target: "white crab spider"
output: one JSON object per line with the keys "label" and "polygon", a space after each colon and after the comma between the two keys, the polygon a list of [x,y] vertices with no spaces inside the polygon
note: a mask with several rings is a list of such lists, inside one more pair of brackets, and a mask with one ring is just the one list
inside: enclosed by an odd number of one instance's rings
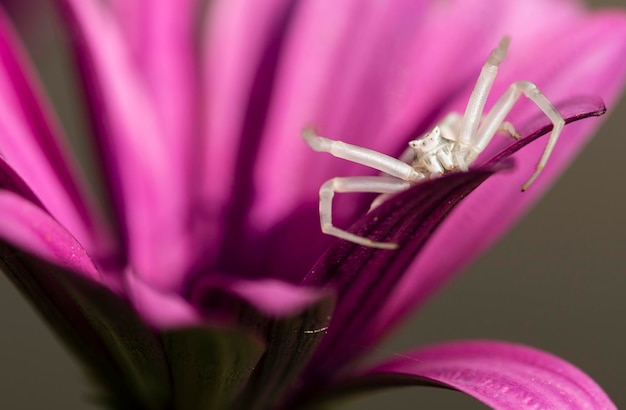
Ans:
{"label": "white crab spider", "polygon": [[407,150],[397,159],[376,151],[319,136],[310,128],[303,129],[302,137],[313,150],[323,152],[379,170],[386,176],[338,177],[325,182],[320,189],[319,211],[322,232],[365,246],[384,249],[396,249],[397,243],[376,242],[335,227],[332,223],[332,200],[335,193],[365,192],[382,194],[371,203],[373,209],[391,195],[400,192],[421,181],[455,171],[466,171],[500,129],[519,139],[510,123],[504,121],[505,117],[522,94],[535,103],[553,123],[552,132],[534,173],[522,186],[522,190],[526,190],[541,172],[548,160],[564,124],[563,118],[552,104],[532,82],[519,81],[512,84],[483,118],[483,113],[485,102],[497,74],[498,66],[504,59],[508,50],[509,38],[504,36],[497,48],[490,53],[471,94],[464,115],[451,113],[429,132],[417,139],[410,141]]}

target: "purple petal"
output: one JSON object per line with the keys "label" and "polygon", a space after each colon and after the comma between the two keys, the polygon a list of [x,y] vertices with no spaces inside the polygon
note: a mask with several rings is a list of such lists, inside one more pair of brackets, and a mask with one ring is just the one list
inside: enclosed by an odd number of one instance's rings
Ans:
{"label": "purple petal", "polygon": [[46,212],[37,206],[14,193],[0,189],[0,239],[42,259],[80,274],[94,281],[100,281],[101,276],[85,250],[75,238]]}
{"label": "purple petal", "polygon": [[198,77],[194,33],[198,19],[197,15],[200,7],[198,0],[163,1],[141,0],[112,0],[111,6],[123,31],[136,67],[141,74],[155,107],[170,150],[180,150],[180,152],[170,152],[171,157],[189,159],[194,153],[189,151],[194,147],[187,142],[195,140],[192,136],[197,132],[197,118],[200,94],[197,89],[200,81]]}
{"label": "purple petal", "polygon": [[[225,250],[238,247],[243,236],[241,224],[254,188],[250,184],[257,148],[261,141],[266,111],[270,100],[276,62],[291,10],[298,4],[290,0],[280,0],[264,2],[261,8],[258,3],[243,0],[219,0],[212,2],[206,25],[204,51],[206,110],[207,114],[203,130],[203,143],[199,190],[201,206],[206,214],[211,232],[204,233],[207,237],[206,244],[223,242]],[[209,246],[204,254],[209,259],[221,250]],[[231,225],[226,229],[227,222]]]}
{"label": "purple petal", "polygon": [[209,306],[206,311],[210,315],[213,302],[212,297],[219,293],[227,293],[246,302],[263,314],[275,318],[283,318],[295,315],[328,297],[328,293],[314,288],[303,287],[272,279],[258,280],[249,280],[236,278],[228,276],[212,275],[198,281],[194,284],[191,300],[195,306]]}
{"label": "purple petal", "polygon": [[423,384],[430,382],[452,388],[465,393],[494,409],[607,409],[617,409],[606,394],[590,377],[574,366],[555,356],[529,347],[494,341],[465,341],[432,346],[409,352],[369,371],[362,376],[366,384],[373,386],[380,384],[390,385]]}
{"label": "purple petal", "polygon": [[186,300],[176,293],[167,292],[157,289],[146,283],[139,277],[131,273],[126,275],[125,291],[125,295],[143,320],[152,326],[159,329],[169,329],[202,324],[202,318],[198,311]]}
{"label": "purple petal", "polygon": [[78,181],[73,162],[68,159],[65,148],[61,143],[58,127],[47,111],[47,106],[31,73],[10,25],[4,13],[0,10],[0,98],[0,152],[3,158],[34,192],[50,213],[63,225],[98,259],[111,258],[113,245],[109,240],[110,232],[102,222],[102,215],[89,199],[84,188]]}
{"label": "purple petal", "polygon": [[373,338],[369,330],[372,320],[386,304],[390,293],[405,273],[406,267],[427,242],[432,233],[458,203],[498,169],[493,168],[453,174],[419,184],[393,197],[360,219],[349,231],[378,241],[398,243],[399,249],[393,251],[370,248],[339,240],[326,252],[303,281],[304,285],[324,286],[336,292],[337,304],[328,333],[310,366],[309,375],[313,379],[325,377],[371,348]]}
{"label": "purple petal", "polygon": [[[517,172],[504,172],[492,175],[499,168],[506,167],[507,162],[499,162],[464,173],[456,173],[419,184],[393,197],[362,218],[351,231],[374,240],[399,243],[399,249],[394,251],[366,248],[342,241],[337,241],[314,267],[303,283],[308,285],[327,286],[337,292],[337,306],[329,331],[309,369],[310,377],[315,378],[323,377],[371,348],[389,329],[391,324],[378,321],[387,314],[389,308],[394,309],[400,303],[415,304],[423,301],[427,291],[432,291],[440,282],[441,278],[426,271],[418,273],[407,269],[416,257],[418,262],[439,230],[445,227],[449,218],[478,192],[478,187],[488,183],[493,179],[510,177]],[[596,97],[583,100],[576,99],[569,105],[558,106],[569,121],[604,112],[604,106]],[[466,222],[454,227],[456,235],[449,239],[448,247],[481,239],[466,235]],[[398,284],[406,281],[407,275],[421,286],[412,294],[407,294],[405,300],[397,302]],[[437,260],[443,263],[450,256],[446,250],[441,250]],[[538,128],[545,132],[549,129],[543,125],[549,121],[543,118]],[[540,132],[536,132],[529,138],[536,139]],[[522,182],[514,187],[518,193]],[[525,144],[521,142],[515,146],[520,147]],[[459,234],[459,225],[464,229]]]}
{"label": "purple petal", "polygon": [[191,139],[186,135],[168,136],[160,121],[150,90],[145,85],[141,70],[136,66],[130,49],[110,9],[99,1],[58,0],[73,41],[88,95],[91,100],[92,118],[108,176],[114,204],[126,235],[130,259],[136,273],[155,286],[164,289],[180,289],[188,271],[193,250],[189,242],[187,183],[189,160],[178,157],[179,147],[172,144],[187,144]]}
{"label": "purple petal", "polygon": [[[596,120],[586,120],[566,127],[545,170],[533,185],[522,195],[519,188],[531,175],[544,148],[544,143],[533,143],[514,154],[517,166],[512,174],[495,176],[485,183],[454,210],[430,240],[398,286],[385,309],[372,323],[372,334],[378,334],[399,321],[423,302],[442,284],[490,245],[535,203],[589,139],[602,121]],[[578,95],[580,89],[601,96],[610,109],[623,86],[626,74],[626,17],[620,14],[599,14],[576,27],[575,36],[566,36],[561,39],[554,39],[554,47],[533,57],[533,61],[544,61],[540,66],[519,62],[515,79],[520,79],[525,68],[534,73],[530,78],[534,78],[547,93],[556,97]],[[535,120],[529,120],[537,114],[535,109],[514,112],[511,119],[516,124],[524,124],[524,128],[538,125]],[[505,147],[496,143],[489,147],[490,152],[485,159],[495,155]],[[505,78],[503,83],[508,84],[513,78]]]}

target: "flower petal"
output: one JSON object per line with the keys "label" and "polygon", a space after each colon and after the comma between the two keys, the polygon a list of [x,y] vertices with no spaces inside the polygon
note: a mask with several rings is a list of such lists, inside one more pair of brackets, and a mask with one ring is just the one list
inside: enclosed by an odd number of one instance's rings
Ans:
{"label": "flower petal", "polygon": [[[415,272],[407,269],[416,257],[419,262],[435,236],[446,224],[451,215],[475,195],[479,187],[496,178],[509,179],[516,172],[504,172],[493,175],[500,168],[505,167],[507,163],[499,162],[464,173],[455,173],[419,184],[393,197],[363,217],[351,230],[361,236],[366,236],[376,241],[398,242],[399,248],[393,251],[367,248],[343,241],[337,241],[313,268],[303,283],[307,285],[327,286],[337,292],[337,306],[329,331],[309,369],[310,377],[317,378],[323,377],[371,348],[390,328],[390,324],[379,321],[387,315],[388,309],[396,309],[398,302],[395,298],[401,290],[397,287],[406,281],[407,274],[420,286],[400,302],[416,304],[423,301],[430,291],[440,283],[440,277],[431,275],[429,271]],[[596,97],[583,100],[577,99],[570,105],[563,105],[562,109],[568,122],[604,112],[604,106]],[[449,247],[458,242],[477,241],[476,237],[460,234],[456,224],[453,238],[449,238]],[[544,126],[548,121],[542,117],[538,132],[528,137],[535,139],[550,128]],[[447,250],[441,250],[436,259],[439,263],[449,257]],[[514,188],[519,192],[521,183]],[[525,144],[520,142],[518,148]]]}
{"label": "flower petal", "polygon": [[[169,138],[175,138],[180,141],[193,138],[190,131],[193,124],[194,103],[196,99],[197,79],[194,74],[196,63],[193,37],[197,18],[198,0],[184,0],[180,1],[168,0],[155,2],[150,0],[113,0],[111,3],[133,52],[137,68],[145,74],[145,79],[154,99],[157,103],[157,110],[167,129],[166,133]],[[190,132],[181,132],[186,129]]]}
{"label": "flower petal", "polygon": [[[211,298],[217,293],[227,293],[246,302],[263,314],[270,317],[281,318],[292,316],[319,302],[329,295],[317,289],[294,285],[274,279],[250,280],[215,274],[199,280],[194,284],[191,298],[192,304],[197,306],[212,305]],[[211,313],[209,308],[206,313]]]}
{"label": "flower petal", "polygon": [[135,272],[153,285],[164,289],[179,290],[193,261],[190,255],[194,250],[190,244],[189,207],[187,190],[189,159],[176,156],[181,151],[171,143],[187,144],[190,139],[186,136],[168,136],[160,121],[151,93],[144,81],[118,24],[109,8],[100,2],[92,0],[57,0],[68,27],[90,102],[97,139],[104,162],[116,211],[126,237],[130,260]]}
{"label": "flower petal", "polygon": [[[519,188],[532,174],[545,145],[538,143],[531,144],[514,154],[517,166],[513,174],[496,176],[485,183],[455,209],[434,235],[397,287],[386,308],[372,323],[372,334],[378,334],[391,327],[421,303],[443,283],[481,253],[534,204],[589,139],[602,121],[596,120],[587,120],[566,126],[549,162],[541,175],[525,193],[520,193]],[[575,29],[576,37],[557,38],[553,47],[536,56],[538,60],[544,61],[546,65],[525,64],[532,77],[549,96],[558,97],[579,95],[579,90],[600,96],[610,109],[622,88],[626,77],[626,15],[617,13],[613,14],[596,14],[587,21],[581,22]],[[534,110],[525,109],[512,114],[511,120],[516,124],[526,124],[520,132],[530,131],[527,127],[540,125],[531,118],[537,110],[531,105],[526,105]],[[519,79],[524,69],[523,56],[516,57],[519,65],[513,78],[503,72],[504,87],[513,79]],[[503,150],[506,140],[489,147],[487,158]],[[574,115],[572,111],[563,114]],[[459,234],[460,226],[464,234]]]}
{"label": "flower petal", "polygon": [[204,51],[206,110],[208,114],[203,129],[203,141],[199,193],[200,208],[206,213],[210,232],[205,232],[206,244],[223,243],[223,249],[206,248],[205,257],[227,254],[229,249],[240,247],[245,234],[242,223],[252,197],[251,174],[264,124],[267,107],[270,102],[277,60],[292,11],[299,3],[289,0],[265,0],[260,8],[259,3],[245,0],[218,0],[212,2],[203,45]]}
{"label": "flower petal", "polygon": [[152,326],[159,329],[169,329],[178,327],[198,325],[202,322],[202,318],[197,310],[186,300],[177,293],[164,291],[153,287],[136,275],[130,273],[125,276],[125,293],[127,298],[141,317],[145,321]]}
{"label": "flower petal", "polygon": [[7,191],[14,193],[42,209],[46,209],[39,199],[31,189],[9,164],[6,163],[4,159],[0,155],[0,188]]}
{"label": "flower petal", "polygon": [[71,270],[97,282],[101,280],[101,276],[83,247],[69,232],[50,216],[47,212],[16,194],[5,190],[0,190],[0,236],[1,240],[8,243],[58,266]]}
{"label": "flower petal", "polygon": [[385,305],[390,292],[405,273],[406,267],[425,244],[441,222],[458,203],[498,169],[493,168],[453,174],[419,184],[391,198],[359,220],[349,231],[361,236],[366,236],[376,241],[398,243],[398,249],[390,251],[360,246],[350,242],[337,240],[322,257],[303,281],[304,285],[324,286],[336,293],[337,305],[329,330],[308,370],[312,379],[324,378],[371,347],[369,327],[372,320]]}
{"label": "flower petal", "polygon": [[36,194],[48,211],[80,241],[96,259],[111,258],[113,250],[108,231],[102,220],[102,214],[91,201],[77,177],[74,163],[70,161],[65,148],[61,143],[58,127],[51,117],[41,93],[30,72],[29,67],[6,16],[0,9],[0,98],[0,153],[4,159]]}
{"label": "flower petal", "polygon": [[617,409],[606,394],[590,377],[574,366],[555,356],[529,347],[497,341],[463,341],[431,346],[403,354],[369,371],[351,381],[355,385],[360,383],[372,387],[380,385],[434,384],[452,388],[465,393],[494,409],[569,409],[573,410],[588,409]]}
{"label": "flower petal", "polygon": [[200,94],[196,91],[199,81],[197,70],[198,63],[194,37],[200,5],[198,0],[163,1],[141,0],[112,0],[111,6],[124,33],[137,70],[141,73],[162,125],[172,158],[191,158],[193,145],[188,142],[194,141],[193,135],[197,132],[197,118]]}

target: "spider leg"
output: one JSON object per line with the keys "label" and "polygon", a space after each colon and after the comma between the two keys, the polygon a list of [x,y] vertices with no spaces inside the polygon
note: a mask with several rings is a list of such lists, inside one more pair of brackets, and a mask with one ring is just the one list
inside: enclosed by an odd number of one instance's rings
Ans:
{"label": "spider leg", "polygon": [[336,157],[344,159],[370,167],[400,179],[407,181],[415,181],[423,178],[412,166],[395,158],[373,150],[334,140],[329,139],[316,135],[314,131],[310,128],[305,128],[302,132],[302,137],[305,141],[314,151],[323,152],[327,152]]}
{"label": "spider leg", "polygon": [[[469,145],[472,138],[475,135],[482,117],[484,106],[494,81],[497,75],[499,64],[505,59],[510,41],[509,37],[503,37],[497,48],[491,52],[481,70],[479,77],[469,98],[461,124],[458,141],[462,145]],[[459,158],[462,162],[462,158]]]}
{"label": "spider leg", "polygon": [[356,193],[361,192],[387,194],[400,192],[407,189],[411,184],[408,182],[397,179],[384,176],[371,176],[367,177],[339,177],[331,179],[324,183],[320,189],[320,199],[319,208],[321,227],[322,232],[364,246],[383,249],[396,249],[398,244],[386,242],[376,242],[364,237],[359,236],[333,226],[332,221],[332,200],[335,193]]}
{"label": "spider leg", "polygon": [[526,190],[541,172],[548,160],[562,130],[564,126],[564,120],[560,114],[552,104],[540,90],[533,83],[526,81],[520,81],[512,84],[509,88],[495,104],[486,117],[476,136],[470,145],[476,157],[485,148],[493,136],[501,126],[505,117],[522,94],[535,103],[550,120],[553,124],[553,129],[543,153],[538,163],[535,171],[527,181],[522,186],[522,190]]}
{"label": "spider leg", "polygon": [[457,137],[460,133],[461,128],[463,119],[462,115],[456,112],[449,112],[438,124],[442,136],[447,139],[453,141],[457,141]]}
{"label": "spider leg", "polygon": [[[460,133],[463,117],[458,112],[451,112],[444,117],[438,124],[440,128],[442,136],[447,139],[453,141],[458,141],[458,136]],[[508,121],[504,121],[498,129],[498,133],[506,134],[511,137],[517,140],[521,139],[521,137],[516,131],[512,123]],[[482,115],[479,124],[483,124],[486,116]]]}
{"label": "spider leg", "polygon": [[404,163],[411,165],[415,159],[415,152],[413,148],[409,146],[407,146],[407,147],[401,154],[398,158],[398,160]]}
{"label": "spider leg", "polygon": [[517,132],[514,127],[512,123],[508,121],[504,121],[497,130],[496,132],[507,134],[514,139],[520,141],[521,137]]}

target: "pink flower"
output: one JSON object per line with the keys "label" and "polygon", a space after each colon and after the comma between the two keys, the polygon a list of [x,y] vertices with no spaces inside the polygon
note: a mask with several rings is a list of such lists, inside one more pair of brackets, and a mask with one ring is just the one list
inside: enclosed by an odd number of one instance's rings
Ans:
{"label": "pink flower", "polygon": [[526,145],[549,131],[549,121],[531,104],[522,103],[507,117],[525,138],[516,143],[503,139],[491,143],[474,169],[418,184],[367,214],[368,199],[357,196],[335,207],[335,223],[367,236],[400,244],[397,252],[367,248],[323,236],[317,224],[317,188],[327,178],[368,173],[358,166],[312,152],[299,138],[301,128],[312,123],[324,134],[394,155],[451,110],[462,112],[481,64],[503,35],[511,35],[511,49],[491,94],[498,97],[513,80],[534,81],[569,122],[603,113],[619,96],[626,73],[626,15],[620,12],[590,13],[569,0],[488,1],[482,0],[433,1],[217,0],[204,9],[197,1],[56,0],[78,63],[105,187],[105,199],[95,202],[64,147],[60,131],[31,75],[6,16],[0,22],[0,254],[4,269],[85,364],[113,408],[293,408],[376,387],[410,383],[446,386],[463,392],[495,408],[616,408],[600,387],[575,367],[547,353],[503,342],[469,341],[422,348],[367,369],[358,362],[387,332],[496,239],[537,200],[601,123],[593,118],[567,126],[545,171],[526,193],[519,192],[544,147],[539,143]]}

